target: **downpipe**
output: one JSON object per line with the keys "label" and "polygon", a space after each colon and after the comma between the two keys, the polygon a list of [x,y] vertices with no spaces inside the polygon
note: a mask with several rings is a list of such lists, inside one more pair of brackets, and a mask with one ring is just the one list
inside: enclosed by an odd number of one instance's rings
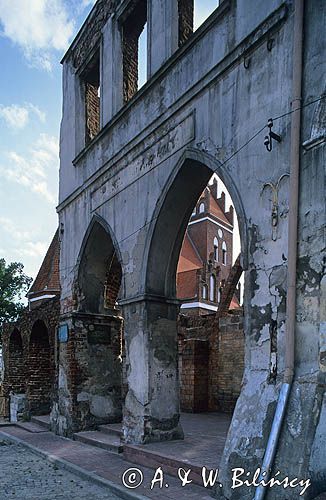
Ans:
{"label": "downpipe", "polygon": [[[304,0],[295,0],[293,50],[293,94],[291,106],[292,110],[291,127],[290,177],[289,196],[288,241],[288,268],[286,312],[287,310],[285,347],[285,371],[271,430],[264,456],[259,481],[268,481],[274,461],[277,449],[278,441],[281,431],[294,376],[294,358],[296,306],[296,268],[297,256],[298,222],[299,178],[300,154],[301,95],[302,69],[303,25]],[[256,490],[254,500],[263,500],[266,493],[266,487],[259,485]]]}

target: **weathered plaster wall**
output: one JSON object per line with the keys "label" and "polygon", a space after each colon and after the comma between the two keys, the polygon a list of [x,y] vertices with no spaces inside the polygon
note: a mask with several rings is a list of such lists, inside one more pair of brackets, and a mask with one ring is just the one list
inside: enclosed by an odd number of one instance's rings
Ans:
{"label": "weathered plaster wall", "polygon": [[[291,114],[274,120],[274,130],[282,136],[282,142],[274,145],[270,154],[263,145],[265,131],[259,132],[270,117],[277,117],[289,111],[291,99],[293,6],[291,2],[230,2],[225,0],[206,24],[166,62],[123,109],[107,86],[101,89],[103,100],[111,98],[111,108],[118,112],[83,152],[79,128],[83,118],[78,105],[78,92],[69,53],[64,61],[64,109],[62,125],[59,216],[65,230],[61,247],[62,312],[71,314],[76,306],[73,293],[81,244],[94,214],[100,216],[111,229],[121,256],[123,287],[121,302],[124,309],[128,390],[124,412],[124,438],[131,443],[180,436],[176,336],[176,306],[173,300],[173,272],[186,223],[194,204],[210,175],[215,170],[230,191],[240,223],[243,250],[242,263],[245,270],[244,327],[246,342],[243,387],[236,406],[222,461],[219,477],[224,486],[216,493],[220,498],[251,499],[253,492],[249,487],[231,491],[230,472],[232,467],[240,466],[251,472],[260,466],[270,430],[284,368],[284,347],[287,251],[288,176],[283,178],[278,189],[279,216],[273,233],[271,193],[264,185],[271,182],[275,187],[280,178],[289,172]],[[314,395],[322,391],[319,362],[323,369],[323,354],[319,355],[319,284],[321,240],[320,217],[322,213],[321,183],[317,181],[322,169],[321,152],[310,151],[315,177],[310,174],[302,161],[301,194],[306,174],[312,189],[300,199],[300,225],[303,237],[300,243],[299,262],[298,319],[302,311],[306,319],[298,324],[296,377],[280,452],[275,465],[290,475],[307,474],[309,457],[322,401]],[[304,101],[322,92],[318,66],[321,52],[321,38],[314,45],[315,23],[320,23],[311,10],[305,22],[314,27],[307,31],[306,64]],[[68,411],[58,410],[63,427],[69,428],[69,408],[70,388],[66,387],[61,403]],[[310,437],[303,446],[298,439],[310,427]],[[112,28],[112,18],[102,26],[103,33]],[[295,498],[298,490],[287,491],[288,498]],[[278,498],[276,489],[268,492],[269,498]],[[60,355],[64,360],[69,351],[63,347]],[[76,130],[75,139],[70,140],[69,130]],[[305,454],[298,467],[297,456],[304,452]],[[113,42],[119,46],[119,39],[114,31]],[[313,407],[316,418],[312,422],[310,416]],[[116,74],[117,90],[121,83]],[[62,379],[68,376],[63,368]]]}

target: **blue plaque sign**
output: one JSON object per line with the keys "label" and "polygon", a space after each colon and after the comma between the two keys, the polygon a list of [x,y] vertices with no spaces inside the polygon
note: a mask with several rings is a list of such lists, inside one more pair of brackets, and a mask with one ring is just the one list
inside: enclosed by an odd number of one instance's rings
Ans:
{"label": "blue plaque sign", "polygon": [[67,342],[68,340],[68,335],[69,331],[68,326],[67,324],[63,324],[58,327],[58,341],[61,343]]}

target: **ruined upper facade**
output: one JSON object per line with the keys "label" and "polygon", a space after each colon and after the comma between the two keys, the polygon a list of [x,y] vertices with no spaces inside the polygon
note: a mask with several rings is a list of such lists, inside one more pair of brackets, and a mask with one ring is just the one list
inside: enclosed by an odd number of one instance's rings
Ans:
{"label": "ruined upper facade", "polygon": [[[289,188],[291,181],[291,145],[293,85],[296,68],[293,62],[295,9],[301,1],[225,0],[193,34],[192,1],[160,0],[98,1],[63,60],[63,114],[61,127],[59,220],[62,229],[60,262],[61,300],[61,325],[68,334],[58,345],[58,393],[52,412],[52,424],[56,431],[67,435],[99,420],[115,421],[123,411],[124,441],[138,443],[183,436],[179,421],[179,388],[177,361],[177,333],[176,268],[185,230],[194,206],[213,172],[217,173],[229,190],[238,216],[242,248],[241,265],[245,272],[244,299],[245,367],[242,386],[225,447],[219,477],[223,487],[216,492],[217,498],[252,499],[252,488],[230,489],[230,469],[240,466],[251,472],[261,465],[267,443],[285,369],[286,310],[288,254]],[[324,201],[324,58],[325,2],[306,2],[304,16],[301,112],[300,167],[294,378],[274,465],[284,476],[312,478],[309,496],[325,488],[326,412],[325,387],[326,360],[323,263],[325,206]],[[123,317],[125,335],[127,394],[121,410],[114,377],[120,377],[112,341]],[[147,25],[147,83],[138,91],[138,40]],[[108,306],[103,297],[114,292],[120,278],[119,309]],[[284,492],[276,487],[267,492],[268,499],[281,498]],[[298,489],[287,490],[287,498],[298,498]],[[101,383],[106,366],[110,367],[105,383]],[[281,142],[268,134],[273,131]]]}

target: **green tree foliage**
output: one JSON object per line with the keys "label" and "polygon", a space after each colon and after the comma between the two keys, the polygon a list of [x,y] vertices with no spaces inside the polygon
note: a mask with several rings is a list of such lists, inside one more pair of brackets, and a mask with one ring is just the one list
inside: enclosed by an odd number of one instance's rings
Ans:
{"label": "green tree foliage", "polygon": [[25,293],[26,294],[33,280],[33,279],[25,275],[23,271],[24,267],[22,263],[14,262],[7,265],[5,259],[1,258],[0,261],[0,343],[1,341],[1,328],[4,322],[16,320],[19,314],[25,307],[20,301]]}

